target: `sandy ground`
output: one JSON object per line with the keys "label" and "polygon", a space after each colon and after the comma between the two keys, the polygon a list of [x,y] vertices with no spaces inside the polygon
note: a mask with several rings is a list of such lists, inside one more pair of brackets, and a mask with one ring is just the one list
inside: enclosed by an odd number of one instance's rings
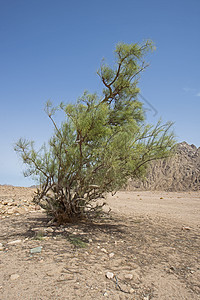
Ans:
{"label": "sandy ground", "polygon": [[200,228],[200,192],[160,192],[155,191],[147,192],[144,191],[140,192],[120,192],[113,196],[109,196],[107,201],[110,206],[114,212],[129,216],[133,215],[134,217],[136,214],[154,218],[157,217],[187,225]]}
{"label": "sandy ground", "polygon": [[[1,211],[0,230],[0,300],[7,300],[40,300],[95,299],[170,300],[184,300],[200,299],[200,242],[199,238],[200,226],[200,194],[196,192],[186,193],[144,192],[119,192],[114,197],[109,196],[107,201],[112,210],[110,217],[91,223],[85,223],[61,226],[51,225],[43,212],[34,207],[30,202],[34,189],[6,187],[0,186],[0,207]],[[39,247],[39,253],[30,253],[35,247]],[[106,277],[108,271],[112,274],[110,279]]]}

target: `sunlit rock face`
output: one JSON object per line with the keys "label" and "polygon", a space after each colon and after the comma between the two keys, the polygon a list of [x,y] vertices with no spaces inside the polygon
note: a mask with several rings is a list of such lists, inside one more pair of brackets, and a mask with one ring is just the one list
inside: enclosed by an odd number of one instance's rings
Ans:
{"label": "sunlit rock face", "polygon": [[194,144],[190,145],[185,142],[177,144],[176,150],[176,154],[171,158],[156,161],[150,164],[145,180],[130,180],[127,186],[127,190],[138,190],[136,189],[145,190],[154,190],[177,191],[196,191],[200,190],[200,146],[198,149]]}

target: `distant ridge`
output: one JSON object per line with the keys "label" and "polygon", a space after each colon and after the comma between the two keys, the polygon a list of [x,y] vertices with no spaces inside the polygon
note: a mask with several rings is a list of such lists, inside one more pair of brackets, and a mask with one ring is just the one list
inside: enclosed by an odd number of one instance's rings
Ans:
{"label": "distant ridge", "polygon": [[148,168],[147,175],[145,180],[130,180],[127,186],[127,190],[154,190],[177,191],[200,191],[200,146],[198,149],[194,144],[190,145],[185,142],[181,143],[177,144],[175,157],[170,158],[161,160],[151,163]]}

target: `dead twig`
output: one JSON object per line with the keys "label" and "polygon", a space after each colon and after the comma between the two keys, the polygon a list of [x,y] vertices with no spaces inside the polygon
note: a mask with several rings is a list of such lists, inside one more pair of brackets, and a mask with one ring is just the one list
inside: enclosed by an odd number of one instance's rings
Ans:
{"label": "dead twig", "polygon": [[119,284],[118,281],[116,274],[113,279],[113,281],[114,281],[116,285],[116,289],[118,289],[122,292],[124,293],[128,293],[129,295],[129,292],[122,289]]}

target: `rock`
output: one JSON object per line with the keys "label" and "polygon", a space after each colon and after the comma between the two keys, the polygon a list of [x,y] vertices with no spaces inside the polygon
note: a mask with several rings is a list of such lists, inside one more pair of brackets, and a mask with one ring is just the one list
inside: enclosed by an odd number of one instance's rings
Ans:
{"label": "rock", "polygon": [[113,279],[114,275],[112,272],[108,272],[107,271],[106,276],[108,279]]}
{"label": "rock", "polygon": [[105,253],[107,253],[107,250],[104,248],[102,248],[101,251]]}
{"label": "rock", "polygon": [[108,293],[106,292],[104,292],[103,296],[108,297]]}
{"label": "rock", "polygon": [[40,253],[42,249],[42,246],[37,246],[39,247],[32,248],[30,251],[31,254],[36,253]]}
{"label": "rock", "polygon": [[91,239],[88,240],[90,244],[91,243],[94,241]]}
{"label": "rock", "polygon": [[133,294],[134,293],[134,289],[132,287],[129,291],[130,294]]}
{"label": "rock", "polygon": [[7,214],[10,215],[14,214],[16,211],[16,209],[14,208],[10,208],[12,209],[7,210]]}
{"label": "rock", "polygon": [[15,280],[19,278],[20,276],[17,274],[12,274],[10,277],[11,280]]}
{"label": "rock", "polygon": [[23,241],[19,239],[17,240],[11,241],[6,244],[10,245],[17,244],[22,242]]}
{"label": "rock", "polygon": [[125,274],[124,278],[125,276],[125,280],[126,279],[132,280],[133,279],[133,275],[131,274]]}
{"label": "rock", "polygon": [[114,253],[110,253],[109,255],[109,259],[110,258],[114,257]]}
{"label": "rock", "polygon": [[128,273],[124,275],[124,279],[128,280],[132,280],[136,283],[139,283],[140,281],[140,277],[136,270],[132,270],[131,273]]}
{"label": "rock", "polygon": [[44,230],[50,233],[54,232],[53,228],[49,227],[48,227]]}
{"label": "rock", "polygon": [[0,251],[3,251],[4,249],[4,247],[2,243],[0,243]]}
{"label": "rock", "polygon": [[183,226],[182,229],[183,230],[185,230],[189,231],[193,228],[187,226]]}

